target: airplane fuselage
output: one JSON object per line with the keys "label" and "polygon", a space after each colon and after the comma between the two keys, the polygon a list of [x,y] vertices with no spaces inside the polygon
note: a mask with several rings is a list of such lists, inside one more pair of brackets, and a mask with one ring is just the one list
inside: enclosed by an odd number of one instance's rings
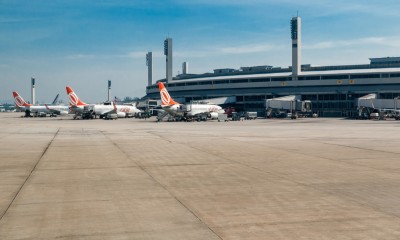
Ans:
{"label": "airplane fuselage", "polygon": [[[77,114],[79,114],[83,112],[85,106],[93,111],[94,115],[99,116],[103,116],[114,109],[114,105],[103,104],[86,104],[88,105],[82,106],[74,106],[70,107],[71,112]],[[117,115],[120,117],[124,117],[128,114],[132,114],[133,115],[142,111],[133,106],[127,105],[115,105],[117,109]]]}
{"label": "airplane fuselage", "polygon": [[64,115],[68,114],[69,110],[69,107],[67,106],[60,105],[56,105],[54,106],[48,106],[49,109],[46,108],[46,106],[29,106],[23,107],[25,106],[17,107],[22,110],[24,110],[22,111],[28,110],[32,113],[41,113],[50,114],[54,112],[50,110],[54,110],[60,112],[60,115]]}
{"label": "airplane fuselage", "polygon": [[187,114],[189,116],[194,116],[199,114],[216,113],[224,113],[224,111],[220,106],[212,104],[188,104],[189,108]]}
{"label": "airplane fuselage", "polygon": [[190,104],[186,105],[176,104],[174,105],[168,106],[164,106],[163,109],[171,115],[176,117],[183,116],[190,117],[194,117],[203,114],[203,115],[207,115],[212,113],[216,113],[219,114],[224,113],[224,111],[220,106],[211,104]]}

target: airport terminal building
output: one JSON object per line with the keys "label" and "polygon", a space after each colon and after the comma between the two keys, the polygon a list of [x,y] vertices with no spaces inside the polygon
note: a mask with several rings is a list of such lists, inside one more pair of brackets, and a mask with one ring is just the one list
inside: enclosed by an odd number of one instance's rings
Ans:
{"label": "airport terminal building", "polygon": [[[287,68],[268,66],[243,67],[239,69],[215,69],[214,73],[196,74],[189,74],[187,62],[183,64],[183,73],[172,78],[172,39],[168,38],[165,42],[164,46],[167,63],[166,78],[157,81],[163,81],[173,97],[185,102],[196,100],[224,97],[234,97],[235,101],[229,104],[240,111],[257,111],[260,117],[265,114],[265,100],[267,99],[289,95],[300,95],[303,100],[312,100],[313,111],[322,117],[351,117],[357,115],[355,99],[370,93],[376,93],[380,98],[391,99],[400,96],[400,57],[370,58],[370,64],[333,66],[323,66],[301,65],[301,17],[294,17],[291,21],[292,55],[292,66]],[[145,99],[156,99],[160,98],[157,84],[152,84],[151,74],[152,68],[150,52],[147,57],[147,63],[149,71],[149,76]]]}

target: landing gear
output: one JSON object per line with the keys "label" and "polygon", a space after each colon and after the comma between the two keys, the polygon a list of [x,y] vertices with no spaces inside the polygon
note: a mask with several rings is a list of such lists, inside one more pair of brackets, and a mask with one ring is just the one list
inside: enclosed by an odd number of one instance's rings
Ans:
{"label": "landing gear", "polygon": [[26,111],[25,109],[25,113],[24,117],[32,117],[31,112],[28,108]]}

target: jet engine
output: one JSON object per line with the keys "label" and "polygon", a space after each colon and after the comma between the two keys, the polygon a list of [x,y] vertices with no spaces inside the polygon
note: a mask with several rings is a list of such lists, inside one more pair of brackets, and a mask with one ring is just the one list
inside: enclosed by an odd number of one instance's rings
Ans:
{"label": "jet engine", "polygon": [[209,118],[213,119],[217,119],[218,117],[218,113],[216,112],[212,112],[209,114]]}
{"label": "jet engine", "polygon": [[126,117],[126,113],[124,112],[118,112],[117,114],[118,118],[125,118]]}
{"label": "jet engine", "polygon": [[69,114],[69,111],[60,111],[60,114],[61,116],[65,116]]}

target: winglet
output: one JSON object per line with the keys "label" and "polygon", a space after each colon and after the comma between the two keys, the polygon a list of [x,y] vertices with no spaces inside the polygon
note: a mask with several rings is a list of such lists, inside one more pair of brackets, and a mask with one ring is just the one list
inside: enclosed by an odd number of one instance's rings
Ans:
{"label": "winglet", "polygon": [[74,91],[73,91],[71,87],[67,86],[66,85],[66,90],[69,97],[70,102],[70,106],[81,106],[88,105],[79,99],[79,98]]}
{"label": "winglet", "polygon": [[177,104],[180,104],[176,102],[175,102],[171,96],[169,94],[167,90],[162,82],[158,82],[158,85],[162,102],[162,106],[169,106]]}
{"label": "winglet", "polygon": [[28,107],[32,105],[33,104],[29,104],[17,93],[19,92],[14,91],[13,94],[14,100],[17,107]]}

